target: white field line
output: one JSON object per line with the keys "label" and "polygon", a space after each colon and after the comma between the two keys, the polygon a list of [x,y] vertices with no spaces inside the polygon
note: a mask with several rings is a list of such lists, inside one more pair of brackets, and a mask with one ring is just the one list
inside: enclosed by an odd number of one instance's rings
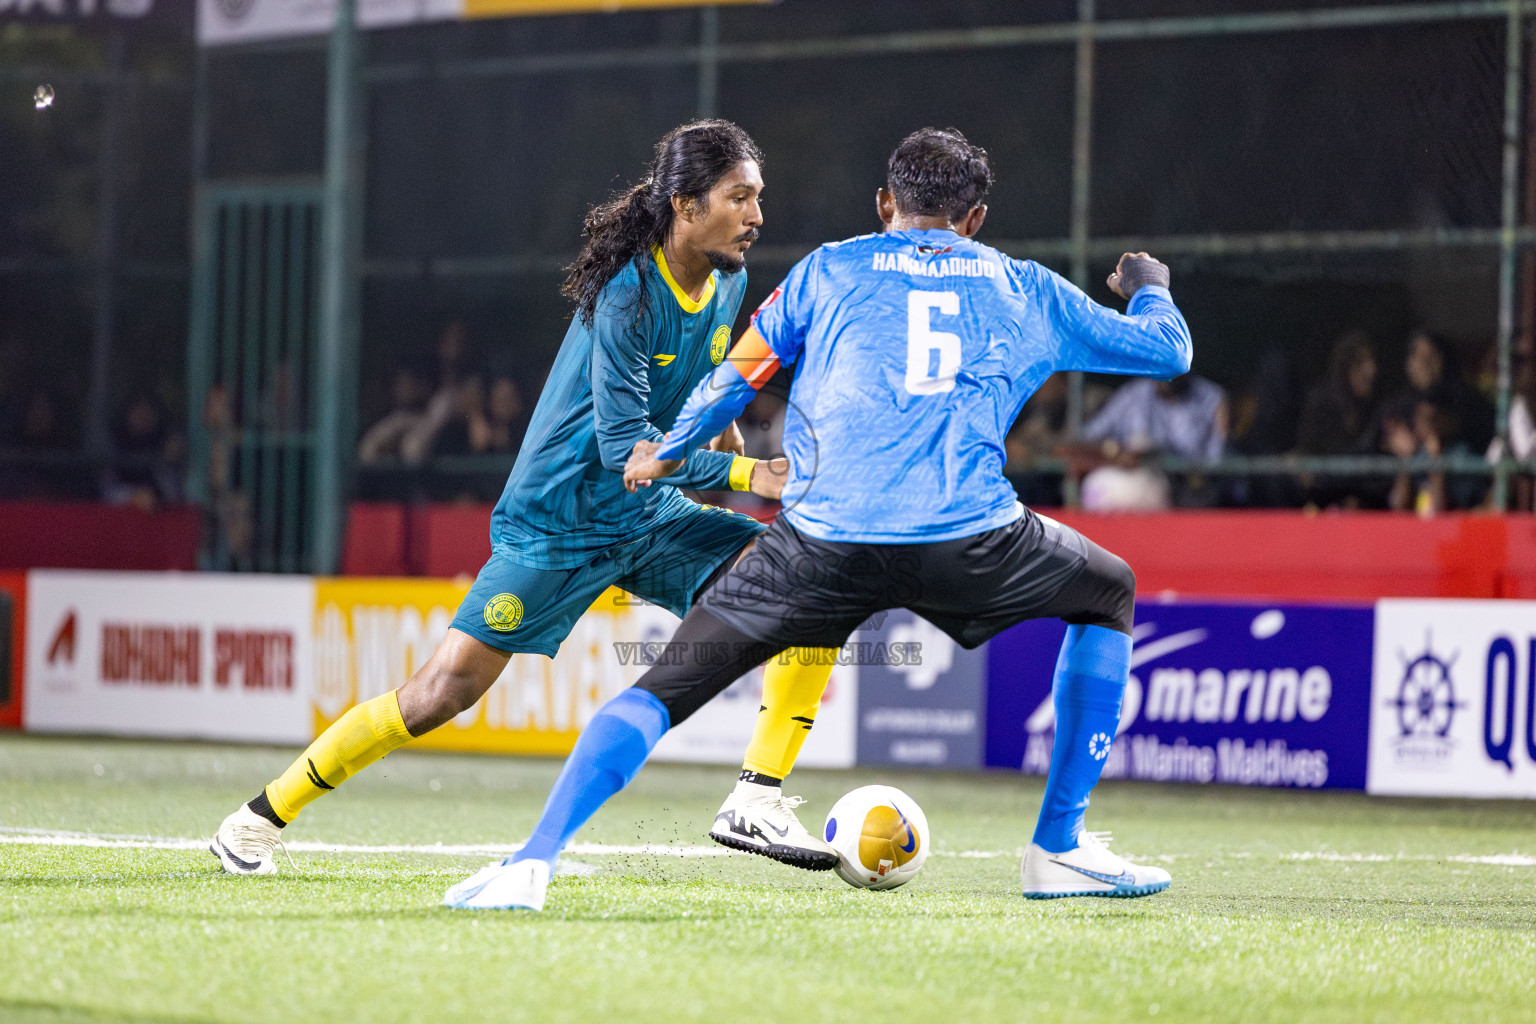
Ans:
{"label": "white field line", "polygon": [[[0,845],[128,849],[204,850],[209,839],[143,836],[7,827],[0,826]],[[285,844],[290,851],[349,854],[430,854],[454,856],[507,856],[521,849],[522,844],[350,844],[309,841],[296,841]],[[1514,853],[1487,855],[1455,855],[1347,853],[1328,851],[1302,851],[1277,854],[1279,860],[1357,863],[1375,863],[1400,861],[1449,862],[1514,867],[1536,867],[1536,856]],[[747,854],[714,845],[632,844],[574,843],[565,852],[574,856],[627,856],[644,855],[689,858],[743,856]],[[987,859],[1022,856],[1022,850],[1003,851],[934,849],[930,855],[966,859]],[[1202,858],[1189,854],[1144,857],[1139,859],[1166,861]],[[1240,851],[1225,855],[1240,858],[1253,857],[1252,852]]]}

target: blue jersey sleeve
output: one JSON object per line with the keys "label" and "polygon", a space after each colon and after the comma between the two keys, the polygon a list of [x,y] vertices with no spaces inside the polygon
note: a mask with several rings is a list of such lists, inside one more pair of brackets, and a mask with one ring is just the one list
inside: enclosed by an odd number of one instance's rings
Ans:
{"label": "blue jersey sleeve", "polygon": [[803,350],[816,299],[822,250],[818,249],[795,265],[785,279],[753,314],[751,322],[784,366],[793,366]]}
{"label": "blue jersey sleeve", "polygon": [[[651,356],[641,325],[633,323],[633,311],[601,304],[594,318],[590,373],[597,442],[603,468],[621,473],[637,441],[660,441],[663,433],[650,422],[648,369]],[[732,453],[698,450],[690,452],[682,470],[660,482],[709,490],[728,489],[733,458]]]}
{"label": "blue jersey sleeve", "polygon": [[1136,291],[1125,315],[1097,303],[1070,282],[1036,263],[1014,263],[1013,269],[1038,296],[1044,315],[1059,343],[1053,370],[1124,374],[1168,380],[1190,371],[1192,344],[1188,327],[1166,288],[1146,285]]}

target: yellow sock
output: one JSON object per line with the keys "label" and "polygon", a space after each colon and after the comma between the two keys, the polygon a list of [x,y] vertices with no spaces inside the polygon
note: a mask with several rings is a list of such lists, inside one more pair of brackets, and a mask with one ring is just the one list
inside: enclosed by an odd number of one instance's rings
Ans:
{"label": "yellow sock", "polygon": [[745,770],[782,779],[790,773],[813,724],[837,654],[837,649],[794,648],[771,660],[765,668],[762,705],[743,764]]}
{"label": "yellow sock", "polygon": [[284,773],[266,787],[265,794],[274,811],[286,822],[291,822],[305,806],[411,739],[400,713],[396,692],[392,691],[352,708],[323,732]]}

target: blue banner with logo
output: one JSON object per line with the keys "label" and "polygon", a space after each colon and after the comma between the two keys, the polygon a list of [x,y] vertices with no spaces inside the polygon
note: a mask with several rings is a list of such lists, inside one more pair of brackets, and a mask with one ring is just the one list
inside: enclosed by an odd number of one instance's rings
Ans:
{"label": "blue banner with logo", "polygon": [[984,649],[964,650],[941,630],[905,608],[877,615],[854,635],[860,655],[857,763],[973,770],[982,766],[984,734],[983,711],[986,701],[986,657]]}
{"label": "blue banner with logo", "polygon": [[[1105,765],[1104,778],[1308,788],[1364,789],[1368,756],[1374,610],[1369,606],[1138,602],[1131,668],[1117,736]],[[1065,625],[1051,620],[1025,623],[993,639],[988,646],[985,764],[1044,775],[1048,771],[1054,735],[1051,677]]]}

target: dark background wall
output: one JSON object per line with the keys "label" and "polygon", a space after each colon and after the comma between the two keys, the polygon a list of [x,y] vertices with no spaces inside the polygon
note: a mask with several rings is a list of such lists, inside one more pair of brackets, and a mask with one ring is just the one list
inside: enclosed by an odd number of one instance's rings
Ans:
{"label": "dark background wall", "polygon": [[[361,421],[384,407],[390,371],[403,360],[424,359],[446,320],[464,319],[477,363],[511,369],[535,392],[568,323],[558,269],[577,252],[583,211],[638,174],[656,136],[698,111],[698,72],[692,64],[549,74],[482,74],[485,64],[554,53],[695,45],[701,12],[686,10],[432,25],[368,33],[368,153]],[[1097,51],[1090,226],[1096,236],[1497,226],[1498,222],[1503,23],[1492,20],[1376,29],[1105,43]],[[107,38],[100,28],[9,24],[0,34],[0,449],[13,442],[25,397],[40,387],[58,395],[60,445],[81,441],[104,170],[114,174],[119,193],[110,406],[115,410],[143,390],[183,419],[195,54],[190,25],[159,25],[127,40],[123,80],[107,85]],[[766,153],[764,251],[750,263],[749,309],[801,254],[823,241],[873,229],[872,196],[892,144],[921,124],[956,125],[992,152],[998,176],[985,237],[1063,270],[1071,185],[1073,45],[720,64],[716,110],[752,131]],[[1397,376],[1407,330],[1424,322],[1454,337],[1473,372],[1495,329],[1496,253],[1487,248],[1387,254],[1172,257],[1176,290],[1198,340],[1196,369],[1238,392],[1248,386],[1261,352],[1283,352],[1297,387],[1320,372],[1328,346],[1342,330],[1364,327],[1382,343],[1385,383]],[[312,44],[209,52],[207,174],[220,179],[318,174],[324,153],[324,48]],[[774,6],[720,9],[723,44],[1071,20],[1074,2],[790,0]],[[1350,5],[1316,0],[1100,0],[1101,19]],[[125,113],[116,163],[104,169],[98,155],[108,95]],[[45,74],[59,92],[54,108],[37,113],[26,98]],[[1111,269],[1101,258],[1089,269],[1097,282]]]}

